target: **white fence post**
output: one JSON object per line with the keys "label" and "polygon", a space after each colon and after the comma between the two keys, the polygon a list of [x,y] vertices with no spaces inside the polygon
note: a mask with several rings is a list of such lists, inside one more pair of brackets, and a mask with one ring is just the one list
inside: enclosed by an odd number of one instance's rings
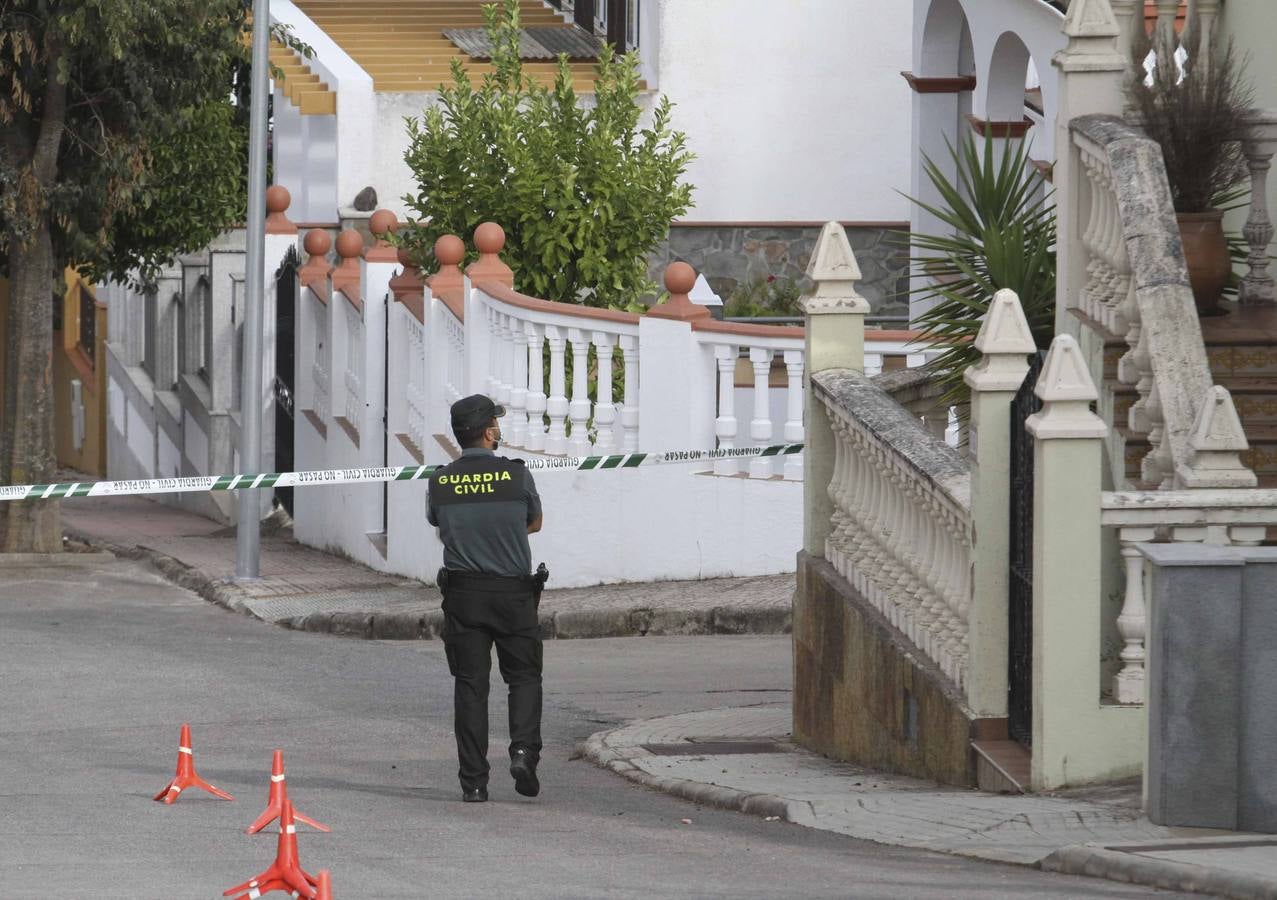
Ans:
{"label": "white fence post", "polygon": [[1016,294],[1004,289],[994,296],[974,345],[983,354],[980,362],[966,371],[963,378],[971,390],[969,458],[971,469],[971,510],[974,539],[972,551],[973,607],[968,620],[969,645],[967,703],[978,716],[1001,717],[1007,713],[1009,523],[1007,513],[1010,502],[1010,404],[1028,373],[1027,355],[1036,351],[1036,345]]}
{"label": "white fence post", "polygon": [[[690,301],[688,294],[695,284],[696,274],[687,263],[674,262],[665,270],[665,285],[671,296],[667,301],[651,309],[639,321],[639,412],[644,450],[687,449],[711,449],[714,444],[714,389],[716,367],[708,349],[700,346],[693,337],[693,321],[710,319],[709,310]],[[671,403],[673,397],[685,402]]]}
{"label": "white fence post", "polygon": [[847,368],[864,371],[864,317],[870,310],[869,304],[855,289],[861,273],[844,230],[837,222],[829,222],[823,227],[807,271],[815,286],[813,292],[801,300],[806,319],[805,348],[807,362],[806,385],[804,476],[804,550],[812,557],[823,558],[834,512],[834,503],[829,493],[833,479],[836,449],[832,424],[823,403],[816,401],[810,383],[811,373],[837,368]]}

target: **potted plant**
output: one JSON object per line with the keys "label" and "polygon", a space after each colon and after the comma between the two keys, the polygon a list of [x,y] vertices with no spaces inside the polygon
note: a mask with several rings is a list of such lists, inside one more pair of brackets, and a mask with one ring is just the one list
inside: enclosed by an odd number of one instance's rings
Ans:
{"label": "potted plant", "polygon": [[1173,48],[1159,47],[1154,56],[1158,63],[1147,73],[1144,64],[1153,49],[1147,36],[1135,46],[1136,65],[1126,93],[1145,133],[1161,147],[1195,302],[1200,316],[1222,315],[1228,311],[1218,304],[1233,271],[1228,242],[1223,228],[1224,198],[1235,197],[1248,176],[1241,143],[1249,134],[1248,115],[1254,98],[1230,39],[1225,42],[1216,37],[1204,52],[1190,37],[1186,60],[1180,65]]}

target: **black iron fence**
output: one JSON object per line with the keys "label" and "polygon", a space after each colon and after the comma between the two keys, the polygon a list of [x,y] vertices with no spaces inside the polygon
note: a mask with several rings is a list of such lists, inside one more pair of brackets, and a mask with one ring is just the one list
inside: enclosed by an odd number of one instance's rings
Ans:
{"label": "black iron fence", "polygon": [[1033,559],[1033,540],[1034,442],[1024,427],[1028,417],[1042,408],[1042,403],[1033,392],[1045,359],[1040,352],[1031,359],[1028,374],[1011,403],[1010,416],[1010,460],[1008,637],[1008,727],[1012,738],[1026,745],[1031,744],[1032,728]]}

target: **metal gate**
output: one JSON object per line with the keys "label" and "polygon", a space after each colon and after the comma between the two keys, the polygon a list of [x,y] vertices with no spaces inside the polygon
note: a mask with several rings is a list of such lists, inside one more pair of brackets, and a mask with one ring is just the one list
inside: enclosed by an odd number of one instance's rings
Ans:
{"label": "metal gate", "polygon": [[[275,275],[276,307],[276,369],[273,387],[275,403],[275,471],[290,471],[294,469],[294,387],[295,351],[294,341],[297,288],[297,272],[301,261],[295,247],[290,248]],[[276,488],[275,497],[291,516],[293,512],[293,488]]]}
{"label": "metal gate", "polygon": [[1026,746],[1032,743],[1033,550],[1034,442],[1024,427],[1028,417],[1042,408],[1042,403],[1033,392],[1044,362],[1044,354],[1040,352],[1031,358],[1028,374],[1010,404],[1010,458],[1008,634],[1008,726],[1011,737]]}

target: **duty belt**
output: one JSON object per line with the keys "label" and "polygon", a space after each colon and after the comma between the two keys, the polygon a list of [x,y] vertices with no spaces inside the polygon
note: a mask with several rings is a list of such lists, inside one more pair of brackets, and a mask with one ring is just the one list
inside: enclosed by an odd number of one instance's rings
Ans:
{"label": "duty belt", "polygon": [[531,575],[509,576],[441,569],[438,574],[440,590],[445,592],[451,589],[490,591],[532,590],[539,596],[549,576],[547,569],[543,563],[538,566],[536,574]]}

